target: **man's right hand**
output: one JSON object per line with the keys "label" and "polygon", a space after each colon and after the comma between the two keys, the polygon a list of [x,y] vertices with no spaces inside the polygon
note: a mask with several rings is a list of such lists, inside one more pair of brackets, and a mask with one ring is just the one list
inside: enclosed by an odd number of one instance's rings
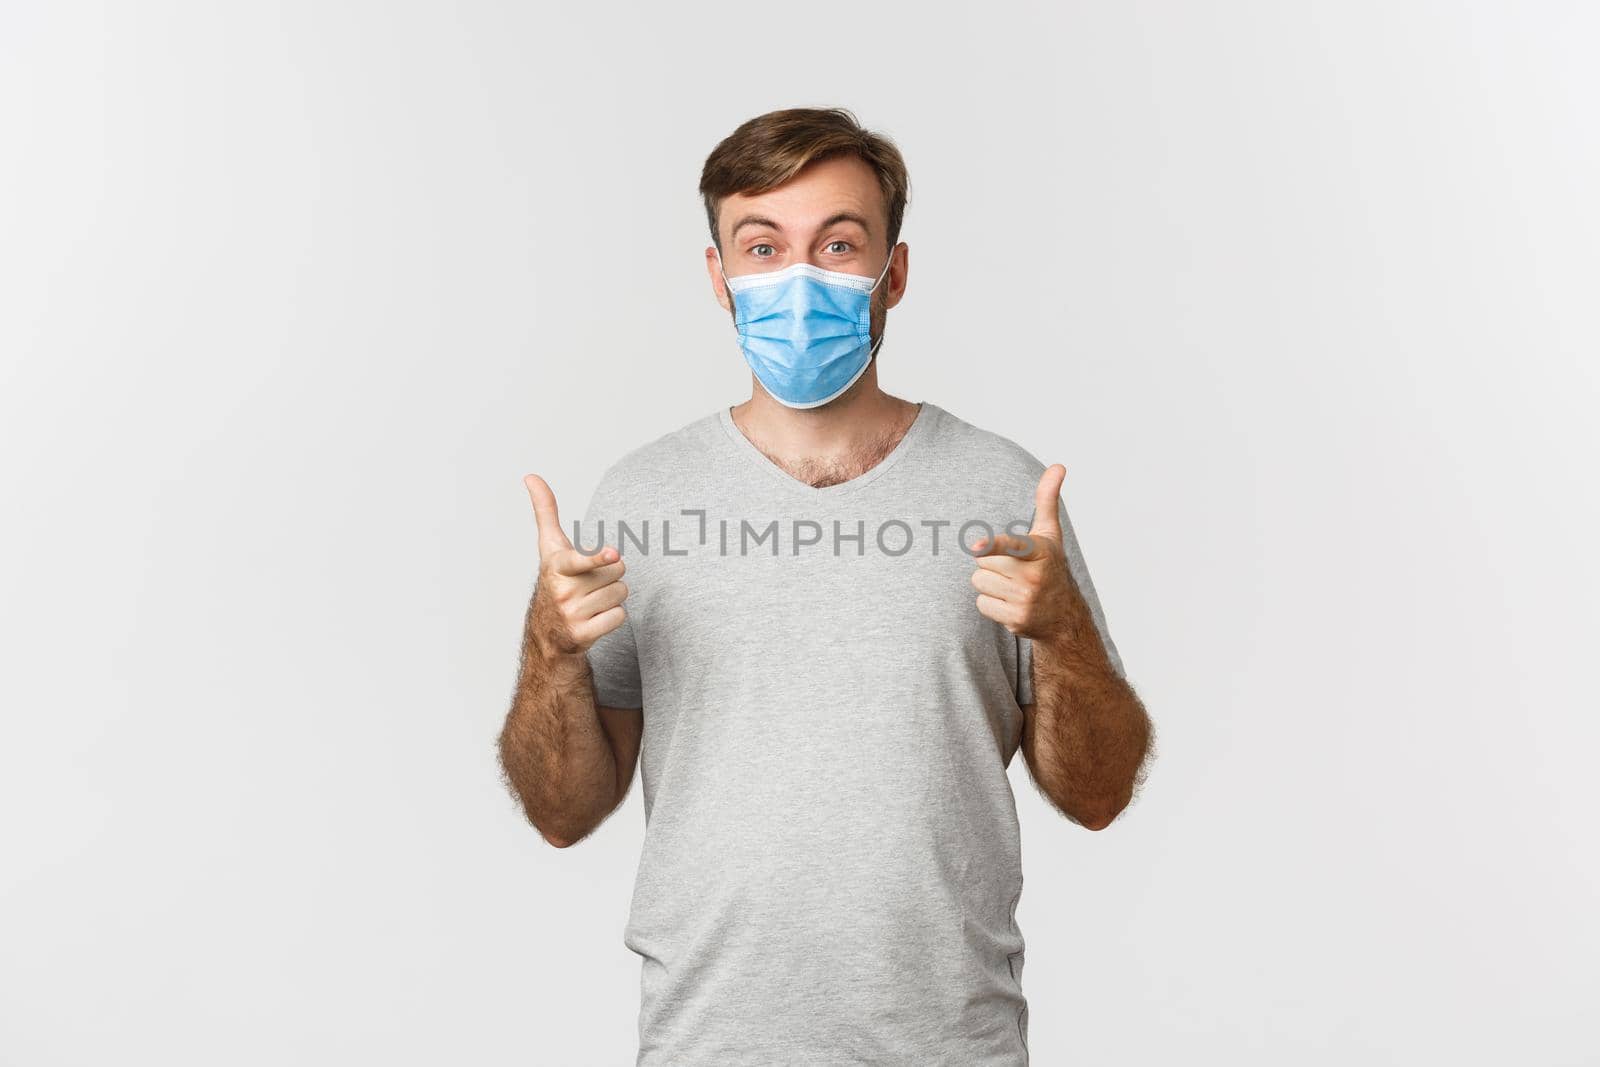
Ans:
{"label": "man's right hand", "polygon": [[523,479],[532,503],[538,530],[540,558],[539,578],[530,618],[531,635],[548,659],[581,655],[600,637],[621,626],[626,616],[623,604],[629,589],[620,579],[626,567],[617,550],[607,545],[591,556],[576,550],[561,528],[556,500],[551,489],[541,477],[532,473]]}

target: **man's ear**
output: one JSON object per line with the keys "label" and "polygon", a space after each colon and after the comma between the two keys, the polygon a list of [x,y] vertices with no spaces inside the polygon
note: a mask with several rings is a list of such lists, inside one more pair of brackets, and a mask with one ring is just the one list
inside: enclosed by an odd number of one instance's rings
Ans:
{"label": "man's ear", "polygon": [[713,285],[713,291],[720,305],[732,315],[736,315],[731,292],[727,289],[725,272],[722,265],[719,249],[714,244],[706,249],[706,260],[709,277]]}
{"label": "man's ear", "polygon": [[[901,288],[896,292],[892,281],[894,273],[892,265],[886,278],[884,304],[885,310],[895,307],[904,296],[905,288],[905,278],[903,275]],[[904,241],[898,242],[890,254],[891,261],[903,246],[906,258],[903,263],[903,274],[908,273],[909,269],[909,245]]]}

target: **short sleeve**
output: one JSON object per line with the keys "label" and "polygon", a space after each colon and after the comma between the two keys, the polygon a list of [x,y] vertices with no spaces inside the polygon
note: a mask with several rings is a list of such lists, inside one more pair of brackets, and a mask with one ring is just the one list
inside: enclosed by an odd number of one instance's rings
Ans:
{"label": "short sleeve", "polygon": [[[643,708],[642,688],[633,615],[625,603],[626,618],[621,626],[599,638],[590,648],[587,655],[593,676],[597,706],[622,708]],[[615,525],[618,517],[626,513],[614,494],[614,482],[609,470],[592,496],[580,528],[570,531],[574,543],[581,551],[594,552],[604,543],[616,544]]]}
{"label": "short sleeve", "polygon": [[[1120,655],[1111,637],[1105,617],[1080,547],[1063,503],[1058,499],[1058,518],[1063,534],[1063,546],[1070,572],[1086,602],[1099,635],[1111,663],[1117,674],[1125,679],[1126,675]],[[1033,648],[1031,639],[1018,636],[1018,674],[1017,699],[1019,704],[1031,704],[1034,700],[1032,677]]]}

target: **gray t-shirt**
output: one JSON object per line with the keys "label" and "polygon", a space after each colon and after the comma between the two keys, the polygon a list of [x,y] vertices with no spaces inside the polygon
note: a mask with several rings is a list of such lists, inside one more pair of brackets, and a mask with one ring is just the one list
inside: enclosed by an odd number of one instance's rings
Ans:
{"label": "gray t-shirt", "polygon": [[[617,544],[627,561],[628,620],[589,650],[600,705],[643,708],[641,774],[647,829],[623,941],[642,958],[639,1065],[1025,1065],[1027,1007],[1020,983],[1025,943],[1014,917],[1022,886],[1018,822],[1007,768],[1020,743],[1024,703],[1031,702],[1031,645],[978,613],[969,545],[988,532],[1026,531],[1043,463],[1010,441],[926,403],[896,448],[869,472],[842,484],[814,489],[762,456],[722,409],[629,453],[606,472],[573,541],[584,551]],[[1071,567],[1116,670],[1123,671],[1064,507],[1057,506]]]}

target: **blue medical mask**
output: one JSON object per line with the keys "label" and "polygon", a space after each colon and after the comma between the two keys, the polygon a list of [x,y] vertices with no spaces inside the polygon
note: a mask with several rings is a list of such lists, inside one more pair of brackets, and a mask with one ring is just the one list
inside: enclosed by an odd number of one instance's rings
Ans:
{"label": "blue medical mask", "polygon": [[735,321],[744,358],[766,391],[785,406],[801,409],[820,406],[842,395],[865,371],[883,338],[872,344],[870,330],[872,292],[885,275],[893,259],[892,252],[878,278],[827,270],[802,262],[774,271],[723,278],[735,304]]}

